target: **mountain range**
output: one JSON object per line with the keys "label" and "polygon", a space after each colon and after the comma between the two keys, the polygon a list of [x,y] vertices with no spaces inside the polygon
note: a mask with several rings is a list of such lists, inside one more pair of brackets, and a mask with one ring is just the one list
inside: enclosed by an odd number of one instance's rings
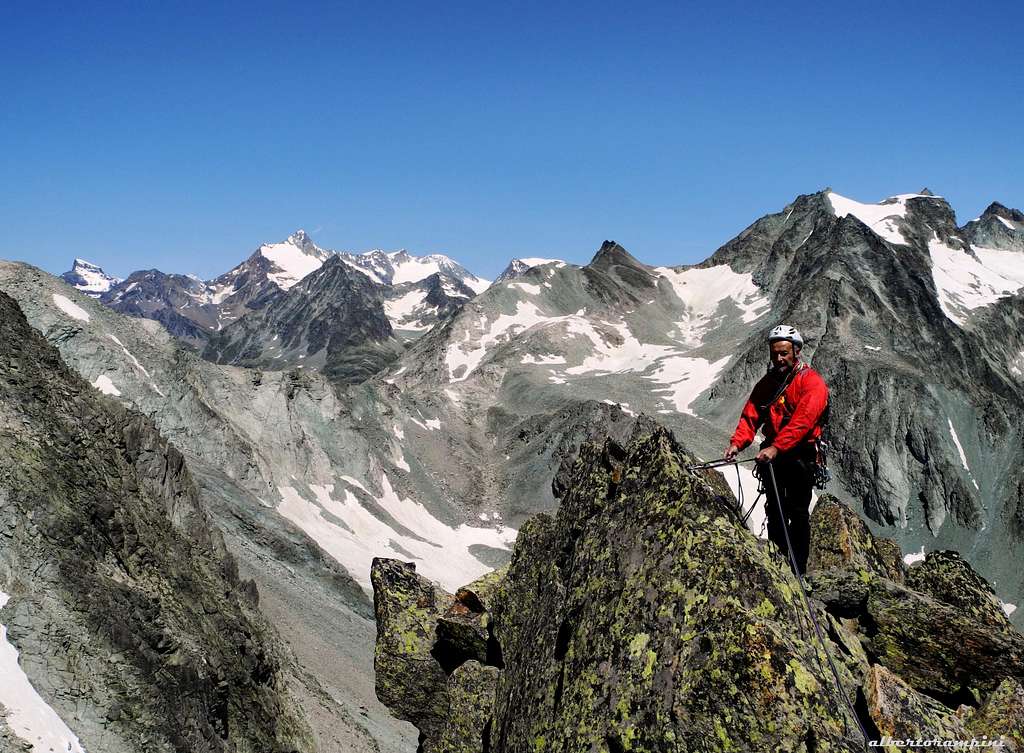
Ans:
{"label": "mountain range", "polygon": [[[451,592],[508,561],[519,527],[558,505],[559,469],[589,440],[627,440],[640,414],[654,416],[705,460],[721,456],[744,400],[765,367],[765,334],[778,322],[792,323],[805,334],[804,357],[824,376],[832,391],[833,496],[863,516],[874,534],[895,539],[911,562],[938,548],[959,551],[992,585],[1011,621],[1020,626],[1024,579],[1017,566],[1024,542],[1024,214],[993,202],[980,217],[960,226],[949,203],[926,190],[861,204],[827,189],[798,197],[779,211],[760,218],[698,265],[646,265],[613,240],[604,243],[586,266],[526,256],[489,284],[445,257],[325,251],[300,231],[279,244],[265,244],[231,271],[209,281],[151,270],[134,273],[96,297],[27,264],[0,262],[0,285],[74,373],[130,410],[143,414],[182,454],[207,515],[260,595],[259,605],[304,673],[331,698],[308,723],[317,740],[340,728],[352,749],[413,750],[417,733],[376,701],[372,676],[374,632],[370,576],[374,556],[414,562],[419,573]],[[745,465],[726,472],[728,486],[749,507],[758,486]],[[757,508],[747,525],[763,537],[763,512]]]}

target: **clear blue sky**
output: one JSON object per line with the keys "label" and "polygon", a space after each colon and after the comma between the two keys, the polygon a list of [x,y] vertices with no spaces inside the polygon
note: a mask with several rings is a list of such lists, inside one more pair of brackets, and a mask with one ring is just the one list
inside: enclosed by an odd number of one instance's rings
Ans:
{"label": "clear blue sky", "polygon": [[697,262],[760,216],[827,185],[862,202],[927,187],[949,199],[961,221],[973,218],[992,200],[1024,208],[1024,57],[1019,4],[920,2],[892,3],[555,3],[536,3],[115,3],[7,4],[0,21],[0,257],[25,260],[59,274],[81,255],[120,275],[150,267],[211,277],[233,266],[259,245],[304,227],[321,246],[358,250],[377,247],[448,253],[482,276],[493,277],[511,256],[554,256],[585,263],[605,238],[615,239],[648,264]]}

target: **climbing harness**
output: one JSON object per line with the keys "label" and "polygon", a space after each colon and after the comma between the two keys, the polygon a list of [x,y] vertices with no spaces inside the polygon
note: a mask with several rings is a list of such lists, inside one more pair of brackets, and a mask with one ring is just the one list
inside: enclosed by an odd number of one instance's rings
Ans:
{"label": "climbing harness", "polygon": [[[825,490],[831,479],[831,473],[827,465],[828,455],[831,449],[829,426],[831,400],[829,400],[818,421],[821,428],[821,435],[813,441],[815,456],[812,471],[812,482],[814,487],[819,490]],[[771,406],[780,400],[785,403],[784,394],[797,375],[803,372],[807,365],[801,361],[798,368],[793,369],[782,382],[771,399],[762,405],[757,406],[760,419],[762,423],[767,423]],[[783,408],[784,414],[780,429],[787,424],[791,415],[784,404]]]}
{"label": "climbing harness", "polygon": [[831,474],[827,464],[828,455],[831,450],[830,418],[831,399],[829,399],[819,421],[821,428],[821,435],[814,441],[815,451],[815,460],[813,472],[813,481],[814,487],[824,491],[831,480]]}
{"label": "climbing harness", "polygon": [[767,464],[777,507],[781,520],[791,566],[796,577],[806,606],[811,617],[815,632],[827,659],[838,689],[844,701],[857,724],[863,737],[863,744],[867,751],[867,742],[871,739],[843,687],[838,672],[826,645],[815,611],[810,603],[804,583],[803,577],[798,568],[788,530],[788,525],[784,514],[772,463]]}

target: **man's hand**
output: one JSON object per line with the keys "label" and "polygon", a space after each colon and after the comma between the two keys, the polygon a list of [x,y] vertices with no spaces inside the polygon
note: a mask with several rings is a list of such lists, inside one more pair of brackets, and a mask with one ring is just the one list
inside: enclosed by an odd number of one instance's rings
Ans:
{"label": "man's hand", "polygon": [[771,462],[778,456],[779,452],[777,448],[771,445],[769,445],[761,450],[758,454],[755,459],[758,462]]}
{"label": "man's hand", "polygon": [[736,445],[730,445],[726,451],[724,457],[725,460],[729,461],[733,461],[740,450]]}

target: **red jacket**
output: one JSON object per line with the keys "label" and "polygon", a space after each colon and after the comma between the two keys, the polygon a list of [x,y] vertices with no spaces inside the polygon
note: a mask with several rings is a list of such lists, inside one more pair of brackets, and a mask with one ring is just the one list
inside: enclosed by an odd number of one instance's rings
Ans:
{"label": "red jacket", "polygon": [[780,385],[771,375],[767,375],[758,382],[744,407],[731,443],[742,450],[751,444],[758,429],[762,429],[766,442],[782,452],[786,452],[802,444],[811,442],[821,436],[820,422],[829,400],[828,388],[821,376],[813,368],[802,362],[798,362],[795,367],[797,371],[781,396],[765,412],[760,412],[758,406],[764,406],[776,393]]}

